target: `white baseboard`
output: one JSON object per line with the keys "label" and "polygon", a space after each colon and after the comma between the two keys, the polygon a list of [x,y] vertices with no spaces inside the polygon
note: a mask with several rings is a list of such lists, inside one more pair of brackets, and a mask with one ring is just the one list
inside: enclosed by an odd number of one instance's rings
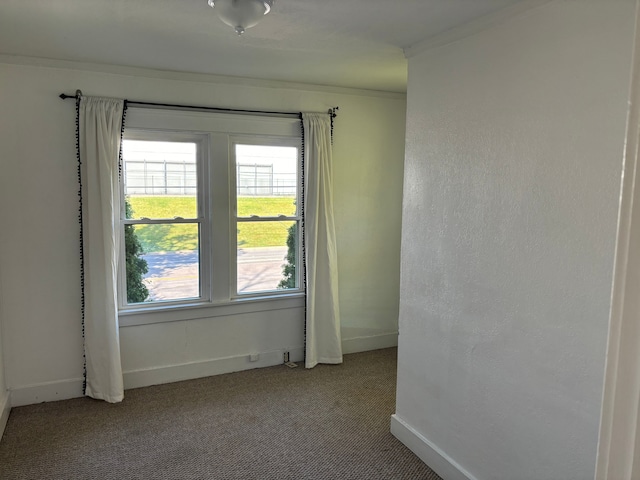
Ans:
{"label": "white baseboard", "polygon": [[391,433],[414,453],[426,464],[441,477],[446,480],[477,480],[473,476],[444,452],[395,414],[391,416]]}
{"label": "white baseboard", "polygon": [[0,397],[0,440],[1,440],[8,420],[11,408],[11,397],[10,392],[6,391],[0,393],[4,398]]}
{"label": "white baseboard", "polygon": [[[125,389],[137,388],[216,375],[257,368],[267,367],[282,364],[284,349],[265,352],[259,352],[259,359],[253,363],[249,359],[249,354],[187,363],[127,371],[123,373]],[[80,378],[22,386],[11,389],[11,406],[19,406],[75,398],[83,396],[82,387],[84,381]],[[348,354],[397,346],[397,333],[383,334],[342,339],[343,353]],[[285,349],[290,352],[290,360],[296,362],[302,362],[304,358],[303,346]]]}
{"label": "white baseboard", "polygon": [[290,361],[297,362],[304,362],[304,347],[300,347],[292,348],[288,350],[290,353]]}
{"label": "white baseboard", "polygon": [[[250,362],[248,354],[230,357],[144,369],[123,372],[125,390],[129,389],[193,379],[251,369],[277,365],[283,363],[283,349],[267,352],[260,352],[258,361]],[[80,378],[22,386],[11,389],[11,407],[82,397],[83,380]],[[288,349],[291,361],[303,361],[303,351],[302,347]]]}
{"label": "white baseboard", "polygon": [[[227,357],[194,362],[128,371],[124,372],[124,382],[125,390],[129,389],[205,377],[251,369],[278,365],[283,363],[283,354],[285,350],[290,352],[290,360],[294,362],[301,362],[305,359],[303,347],[291,347],[286,349],[263,352],[259,352],[259,361],[251,362],[248,354]],[[343,339],[342,344],[344,354],[354,353],[397,346],[398,338],[397,332]]]}
{"label": "white baseboard", "polygon": [[347,354],[363,352],[367,351],[394,347],[398,345],[398,332],[392,332],[394,333],[389,333],[364,336],[349,338],[342,338],[342,344],[343,354]]}
{"label": "white baseboard", "polygon": [[48,382],[17,387],[11,389],[11,406],[14,407],[44,402],[48,402],[80,397],[83,396],[83,380],[80,378],[52,382]]}
{"label": "white baseboard", "polygon": [[[211,376],[258,368],[273,366],[282,364],[284,350],[276,350],[267,352],[260,352],[258,360],[253,362],[249,361],[249,354],[187,363],[124,372],[124,382],[125,390],[129,389]],[[302,347],[289,349],[291,361],[302,361]]]}

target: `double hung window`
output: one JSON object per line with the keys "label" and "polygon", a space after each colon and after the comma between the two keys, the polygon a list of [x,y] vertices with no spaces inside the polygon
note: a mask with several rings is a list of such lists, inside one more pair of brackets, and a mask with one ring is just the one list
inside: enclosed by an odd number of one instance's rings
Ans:
{"label": "double hung window", "polygon": [[209,219],[205,189],[202,181],[205,170],[204,153],[206,149],[206,137],[175,133],[157,133],[137,131],[129,133],[123,141],[122,200],[122,216],[125,281],[122,286],[126,305],[133,305],[145,302],[176,302],[206,299],[209,278],[201,260],[208,250],[208,237]]}
{"label": "double hung window", "polygon": [[[292,142],[288,145],[282,139],[266,146],[264,141],[258,143],[234,143],[233,147],[236,174],[235,215],[237,238],[237,260],[236,264],[237,294],[244,295],[265,291],[299,289],[299,280],[294,268],[297,263],[300,223],[298,192],[298,156],[298,149]],[[280,272],[270,266],[284,258],[285,262]]]}
{"label": "double hung window", "polygon": [[121,251],[119,296],[121,313],[133,313],[179,307],[228,305],[244,300],[265,301],[302,292],[299,270],[301,228],[300,195],[301,161],[299,123],[295,119],[248,118],[194,113],[132,109],[128,113],[123,143],[121,186]]}

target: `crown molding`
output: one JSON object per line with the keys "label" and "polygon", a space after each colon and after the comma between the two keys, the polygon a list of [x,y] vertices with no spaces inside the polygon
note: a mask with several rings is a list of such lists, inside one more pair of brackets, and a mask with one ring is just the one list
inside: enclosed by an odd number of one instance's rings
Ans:
{"label": "crown molding", "polygon": [[405,57],[410,58],[425,51],[452,43],[471,36],[494,27],[533,9],[540,7],[555,0],[523,0],[515,4],[501,9],[493,13],[486,15],[480,17],[460,26],[452,28],[433,36],[427,38],[403,50]]}
{"label": "crown molding", "polygon": [[240,85],[249,87],[264,88],[284,89],[313,92],[322,92],[326,93],[399,99],[406,98],[406,93],[402,92],[385,91],[292,82],[244,77],[239,77],[199,73],[152,69],[136,67],[47,58],[0,54],[0,64],[54,68],[128,76],[143,77],[157,79],[172,80],[236,86]]}

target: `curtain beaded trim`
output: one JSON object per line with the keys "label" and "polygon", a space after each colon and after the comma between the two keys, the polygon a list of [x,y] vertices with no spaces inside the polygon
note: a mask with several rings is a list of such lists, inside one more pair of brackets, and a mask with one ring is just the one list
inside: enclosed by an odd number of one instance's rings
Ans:
{"label": "curtain beaded trim", "polygon": [[122,177],[123,150],[123,146],[122,144],[124,135],[126,115],[127,114],[128,102],[126,99],[123,103],[123,108],[121,124],[120,139],[119,153],[118,166],[119,179],[123,178]]}
{"label": "curtain beaded trim", "polygon": [[[302,258],[300,276],[305,297],[304,311],[305,319],[307,315],[307,308],[306,297],[307,293],[306,272],[306,259],[305,236],[305,211],[304,207],[305,191],[305,136],[303,114],[300,112],[301,146],[301,220],[301,254]],[[306,361],[307,326],[305,320],[304,324],[303,335],[303,361]]]}
{"label": "curtain beaded trim", "polygon": [[[76,93],[76,148],[77,165],[78,185],[78,199],[79,205],[78,209],[79,235],[80,277],[81,295],[81,320],[83,344],[84,346],[85,330],[85,273],[84,250],[84,237],[83,214],[83,195],[82,172],[82,162],[80,152],[80,114],[81,92]],[[86,354],[83,346],[83,395],[86,395],[87,375]]]}
{"label": "curtain beaded trim", "polygon": [[337,116],[337,113],[336,113],[339,109],[338,105],[337,107],[330,108],[327,112],[330,118],[330,122],[331,132],[330,137],[331,135],[331,145],[333,145],[334,135],[334,120]]}

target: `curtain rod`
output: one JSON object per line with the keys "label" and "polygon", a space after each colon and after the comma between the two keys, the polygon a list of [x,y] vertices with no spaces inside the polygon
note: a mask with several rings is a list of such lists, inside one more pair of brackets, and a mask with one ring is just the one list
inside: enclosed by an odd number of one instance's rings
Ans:
{"label": "curtain rod", "polygon": [[[301,112],[268,111],[264,110],[236,109],[230,108],[189,105],[149,102],[128,100],[125,99],[126,105],[133,106],[165,107],[188,110],[200,110],[231,113],[265,115],[293,117],[300,118]],[[74,99],[78,100],[83,95],[81,90],[76,90],[75,95],[68,95],[62,92],[58,97],[64,100],[69,99]],[[329,109],[327,113],[333,118],[336,118],[338,106]]]}

